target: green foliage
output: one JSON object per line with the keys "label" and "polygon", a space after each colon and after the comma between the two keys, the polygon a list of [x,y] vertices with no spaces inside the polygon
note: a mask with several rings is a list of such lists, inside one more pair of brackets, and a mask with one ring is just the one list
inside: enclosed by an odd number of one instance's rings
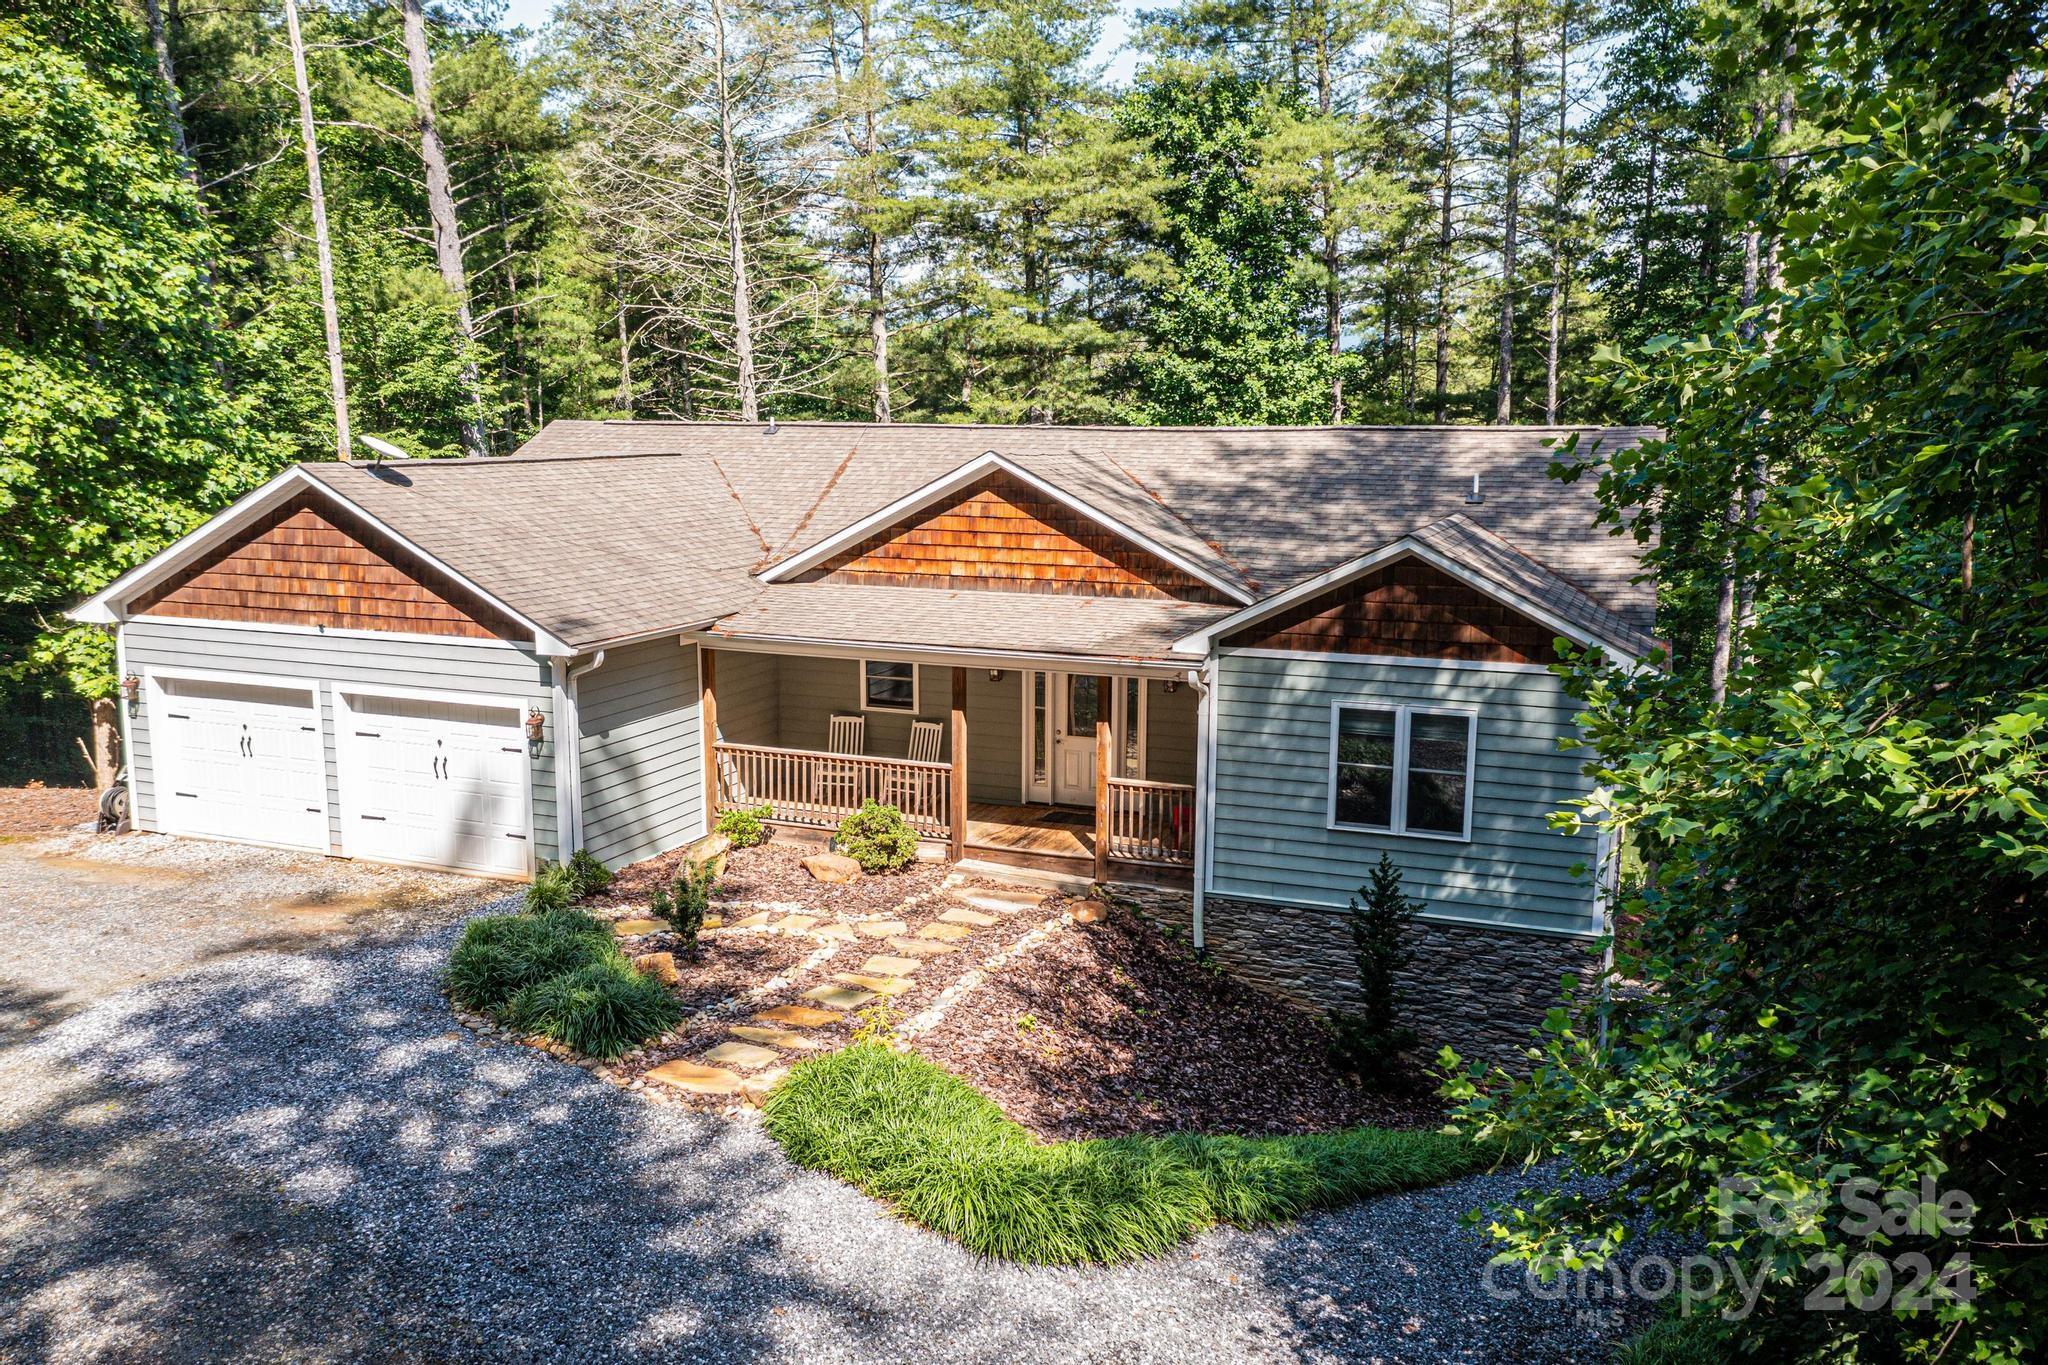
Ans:
{"label": "green foliage", "polygon": [[505,1015],[513,1027],[552,1038],[585,1055],[610,1060],[673,1027],[682,1018],[681,1006],[658,981],[637,971],[616,950],[572,970],[541,979],[520,989],[509,1001]]}
{"label": "green foliage", "polygon": [[[2048,1190],[2038,1154],[2048,1118],[2048,804],[2048,687],[2048,461],[2048,245],[2038,206],[2048,189],[2039,34],[2002,32],[1975,10],[1847,4],[1828,14],[1829,44],[1802,49],[1798,107],[1817,122],[1799,154],[1738,171],[1764,231],[1780,234],[1785,288],[1702,333],[1665,337],[1615,363],[1624,400],[1669,434],[1597,467],[1608,512],[1646,538],[1666,525],[1651,561],[1694,600],[1712,600],[1724,571],[1750,601],[1725,702],[1712,696],[1697,661],[1669,676],[1572,669],[1602,794],[1562,820],[1603,822],[1640,840],[1644,870],[1616,908],[1635,925],[1616,968],[1652,993],[1607,1011],[1593,995],[1553,1012],[1529,1077],[1461,1077],[1462,1119],[1476,1131],[1525,1136],[1600,1180],[1530,1192],[1491,1224],[1504,1251],[1547,1267],[1601,1261],[1648,1223],[1694,1239],[1761,1287],[1743,1344],[1769,1358],[2026,1360],[2048,1351]],[[1967,1251],[1975,1300],[1877,1312],[1810,1313],[1803,1302],[1836,1261],[1923,1255],[1937,1269]],[[1967,1235],[1922,1219],[1907,1233],[1855,1226],[1839,1203],[1843,1180],[1915,1192],[1923,1176],[1971,1196],[1980,1212]],[[1817,1204],[1784,1221],[1719,1216],[1723,1181]]]}
{"label": "green foliage", "polygon": [[586,849],[578,848],[566,865],[570,881],[573,899],[580,901],[605,890],[613,881],[613,872]]}
{"label": "green foliage", "polygon": [[536,871],[524,895],[524,905],[527,912],[537,913],[567,910],[579,896],[577,878],[568,866],[546,862]]}
{"label": "green foliage", "polygon": [[773,814],[773,804],[764,804],[757,807],[726,806],[720,810],[715,825],[716,832],[727,837],[735,849],[754,847],[766,842],[769,836],[768,820]]}
{"label": "green foliage", "polygon": [[1738,1357],[1730,1328],[1710,1315],[1679,1316],[1675,1314],[1659,1319],[1622,1345],[1613,1357],[1614,1365],[1724,1365]]}
{"label": "green foliage", "polygon": [[1332,1016],[1332,1060],[1367,1082],[1385,1082],[1399,1053],[1415,1045],[1415,1031],[1398,1023],[1397,973],[1413,958],[1407,935],[1418,906],[1402,891],[1401,872],[1383,851],[1369,881],[1350,902],[1354,959],[1366,1004],[1361,1014],[1337,1013]]}
{"label": "green foliage", "polygon": [[916,833],[895,806],[868,799],[838,827],[834,848],[859,863],[864,871],[872,874],[899,871],[916,861],[918,841]]}
{"label": "green foliage", "polygon": [[650,906],[652,915],[667,921],[679,941],[680,950],[693,960],[700,954],[699,937],[716,881],[709,864],[686,862],[678,871],[670,886],[657,889]]}
{"label": "green foliage", "polygon": [[503,1010],[513,995],[529,985],[617,955],[616,945],[607,926],[576,911],[552,911],[548,913],[485,917],[469,921],[451,955],[446,981],[451,997],[467,1008],[494,1014]]}
{"label": "green foliage", "polygon": [[1482,1157],[1478,1147],[1442,1134],[1364,1129],[1308,1137],[1246,1138],[1180,1135],[1040,1144],[967,1083],[921,1059],[869,1041],[796,1066],[763,1106],[768,1130],[797,1164],[835,1174],[914,1220],[987,1256],[1043,1264],[1103,1263],[1161,1254],[1215,1223],[1255,1228],[1381,1193],[1435,1183],[1471,1171]]}

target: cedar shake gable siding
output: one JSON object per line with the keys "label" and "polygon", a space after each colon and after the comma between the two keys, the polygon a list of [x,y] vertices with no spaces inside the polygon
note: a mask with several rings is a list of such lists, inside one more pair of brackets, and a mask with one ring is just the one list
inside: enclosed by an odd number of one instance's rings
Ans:
{"label": "cedar shake gable siding", "polygon": [[445,636],[470,639],[525,638],[531,634],[364,524],[309,494],[294,499],[259,520],[207,558],[132,601],[130,611],[143,615]]}
{"label": "cedar shake gable siding", "polygon": [[1222,641],[1225,647],[1542,665],[1556,663],[1555,632],[1419,559],[1410,557],[1380,567],[1357,579],[1250,626]]}
{"label": "cedar shake gable siding", "polygon": [[1006,474],[994,473],[874,534],[819,566],[799,580],[909,587],[964,588],[1222,603],[1226,600],[1207,584]]}

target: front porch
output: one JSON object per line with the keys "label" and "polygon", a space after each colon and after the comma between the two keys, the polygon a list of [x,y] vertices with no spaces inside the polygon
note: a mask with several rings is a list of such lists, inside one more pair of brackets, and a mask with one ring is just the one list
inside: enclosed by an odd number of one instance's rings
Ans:
{"label": "front porch", "polygon": [[769,806],[774,824],[827,832],[869,798],[896,806],[923,838],[942,845],[950,859],[977,858],[1113,880],[1182,884],[1191,873],[1195,843],[1195,698],[1188,684],[1173,676],[956,665],[703,647],[704,733],[715,758],[706,793],[711,806]]}

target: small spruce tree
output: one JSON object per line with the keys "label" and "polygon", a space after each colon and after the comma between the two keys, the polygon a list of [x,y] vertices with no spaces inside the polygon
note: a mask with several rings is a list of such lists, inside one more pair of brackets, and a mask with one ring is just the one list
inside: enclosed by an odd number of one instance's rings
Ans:
{"label": "small spruce tree", "polygon": [[1413,1030],[1400,1025],[1396,973],[1413,958],[1406,932],[1418,906],[1402,890],[1400,869],[1383,852],[1369,880],[1350,901],[1354,958],[1366,1005],[1361,1013],[1338,1012],[1332,1015],[1332,1056],[1336,1064],[1371,1084],[1390,1081],[1395,1057],[1417,1041]]}

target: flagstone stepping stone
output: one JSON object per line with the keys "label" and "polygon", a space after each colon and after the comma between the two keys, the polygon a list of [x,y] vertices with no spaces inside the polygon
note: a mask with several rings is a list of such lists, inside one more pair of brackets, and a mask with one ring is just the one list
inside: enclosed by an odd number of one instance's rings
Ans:
{"label": "flagstone stepping stone", "polygon": [[767,926],[771,918],[769,912],[763,911],[752,914],[734,922],[730,927],[737,928],[751,928]]}
{"label": "flagstone stepping stone", "polygon": [[955,908],[947,911],[939,917],[940,922],[984,928],[992,926],[998,922],[995,916],[980,911],[962,908]]}
{"label": "flagstone stepping stone", "polygon": [[870,991],[878,995],[889,996],[900,994],[910,989],[911,983],[901,977],[868,975],[853,973],[834,974],[831,979],[843,985]]}
{"label": "flagstone stepping stone", "polygon": [[876,992],[857,989],[842,985],[820,985],[802,993],[802,997],[839,1010],[853,1010],[861,1008],[877,998]]}
{"label": "flagstone stepping stone", "polygon": [[865,974],[904,977],[912,976],[921,964],[920,959],[883,955],[876,955],[868,958],[859,970]]}
{"label": "flagstone stepping stone", "polygon": [[738,1025],[731,1028],[731,1033],[749,1042],[796,1051],[814,1050],[827,1046],[823,1042],[792,1030],[772,1027],[748,1025]]}
{"label": "flagstone stepping stone", "polygon": [[963,925],[940,922],[934,922],[921,927],[916,936],[923,939],[950,942],[965,938],[971,935],[972,929]]}
{"label": "flagstone stepping stone", "polygon": [[666,921],[650,918],[632,918],[614,922],[612,927],[615,934],[621,937],[639,936],[659,932],[667,928]]}
{"label": "flagstone stepping stone", "polygon": [[835,1011],[788,1004],[776,1006],[753,1015],[755,1021],[798,1028],[822,1027],[843,1022],[845,1017]]}
{"label": "flagstone stepping stone", "polygon": [[1043,893],[1016,892],[953,891],[953,897],[975,908],[999,914],[1006,914],[1036,908],[1044,899]]}
{"label": "flagstone stepping stone", "polygon": [[818,918],[810,915],[794,914],[783,919],[776,925],[779,930],[789,933],[801,933],[810,929],[818,923]]}
{"label": "flagstone stepping stone", "polygon": [[854,927],[861,936],[878,939],[908,933],[909,925],[902,920],[884,920],[857,923]]}
{"label": "flagstone stepping stone", "polygon": [[752,1043],[735,1041],[721,1044],[705,1053],[702,1060],[707,1064],[725,1067],[734,1066],[755,1069],[781,1061],[781,1054],[773,1049]]}
{"label": "flagstone stepping stone", "polygon": [[724,919],[720,916],[706,916],[701,923],[700,928],[704,930],[718,929],[724,927]]}
{"label": "flagstone stepping stone", "polygon": [[756,1104],[787,1074],[787,1068],[778,1066],[761,1072],[753,1076],[741,1079],[741,1092],[745,1099]]}
{"label": "flagstone stepping stone", "polygon": [[817,928],[813,936],[824,939],[850,941],[854,940],[857,936],[852,926],[842,922],[832,922]]}
{"label": "flagstone stepping stone", "polygon": [[921,938],[892,937],[886,941],[888,946],[897,952],[918,957],[928,957],[949,954],[958,950],[954,944]]}
{"label": "flagstone stepping stone", "polygon": [[651,1069],[645,1075],[647,1080],[663,1084],[694,1094],[727,1095],[738,1093],[742,1087],[742,1078],[731,1070],[674,1059]]}

